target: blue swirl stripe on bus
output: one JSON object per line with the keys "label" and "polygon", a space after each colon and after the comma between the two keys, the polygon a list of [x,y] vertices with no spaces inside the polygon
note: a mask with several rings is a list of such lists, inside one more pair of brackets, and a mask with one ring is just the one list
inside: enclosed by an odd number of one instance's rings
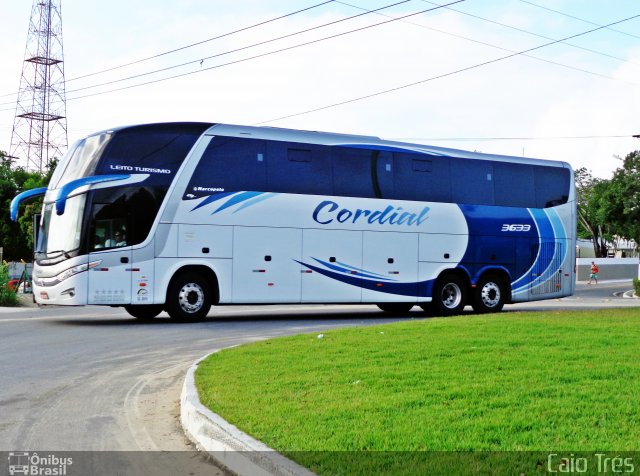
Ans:
{"label": "blue swirl stripe on bus", "polygon": [[258,203],[273,197],[277,195],[276,193],[266,192],[258,192],[255,198],[250,199],[244,202],[242,206],[238,207],[233,213],[235,213],[254,205]]}
{"label": "blue swirl stripe on bus", "polygon": [[[382,278],[386,278],[382,275],[371,271],[363,270],[365,269],[355,267],[346,263],[340,261],[336,261],[336,264],[348,269],[360,272],[367,273],[373,276],[376,276]],[[393,279],[389,278],[386,279],[388,279],[393,281]]]}
{"label": "blue swirl stripe on bus", "polygon": [[238,192],[221,192],[207,197],[203,200],[190,211],[194,211],[209,204],[217,201],[229,196],[236,194]]}
{"label": "blue swirl stripe on bus", "polygon": [[228,197],[230,198],[211,213],[212,215],[238,204],[242,203],[244,204],[233,212],[234,213],[239,211],[276,195],[275,193],[258,192],[250,191],[244,191],[240,192],[223,192],[208,196],[190,211],[194,211],[205,206]]}
{"label": "blue swirl stripe on bus", "polygon": [[432,287],[434,280],[429,280],[414,282],[380,282],[382,279],[373,280],[367,279],[363,276],[353,275],[345,275],[296,260],[293,260],[304,266],[323,275],[338,281],[365,289],[390,294],[414,297],[430,297]]}
{"label": "blue swirl stripe on bus", "polygon": [[542,285],[561,269],[558,267],[563,265],[567,252],[565,244],[566,236],[566,231],[561,223],[558,214],[553,210],[537,210],[538,213],[544,213],[553,230],[553,252],[552,256],[548,258],[548,262],[540,276],[534,277],[532,288]]}
{"label": "blue swirl stripe on bus", "polygon": [[[557,236],[556,231],[551,218],[545,210],[535,209],[529,209],[538,230],[539,244],[537,255],[531,267],[520,277],[512,283],[512,287],[513,293],[521,292],[535,286],[535,283],[541,284],[557,271],[552,265],[556,262],[555,258],[558,253],[558,238],[565,238],[565,236]],[[543,253],[542,251],[548,247],[544,245],[549,245],[553,246],[553,253]],[[537,269],[542,269],[543,273],[533,273]],[[562,232],[564,230],[557,230]]]}
{"label": "blue swirl stripe on bus", "polygon": [[254,198],[262,194],[264,192],[254,192],[244,191],[246,192],[241,192],[233,196],[228,200],[211,213],[212,215],[238,204]]}
{"label": "blue swirl stripe on bus", "polygon": [[347,274],[351,274],[354,272],[358,273],[359,276],[373,279],[389,281],[398,281],[381,275],[380,274],[364,270],[348,265],[337,266],[336,264],[326,262],[317,258],[313,258],[314,260],[327,268],[343,273]]}

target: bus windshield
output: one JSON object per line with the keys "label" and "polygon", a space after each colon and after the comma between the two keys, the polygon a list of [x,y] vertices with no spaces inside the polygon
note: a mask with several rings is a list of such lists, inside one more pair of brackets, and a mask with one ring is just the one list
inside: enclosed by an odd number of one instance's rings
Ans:
{"label": "bus windshield", "polygon": [[65,183],[81,177],[93,175],[103,150],[113,135],[112,133],[103,133],[88,137],[77,142],[64,157],[61,162],[56,168],[50,182],[49,188],[53,190],[63,185],[60,180],[64,177]]}
{"label": "bus windshield", "polygon": [[55,211],[55,203],[49,203],[44,206],[39,239],[36,248],[36,257],[38,261],[56,259],[62,257],[69,258],[71,253],[77,252],[80,247],[81,242],[82,222],[87,194],[81,194],[68,199],[65,211],[63,215],[57,215]]}

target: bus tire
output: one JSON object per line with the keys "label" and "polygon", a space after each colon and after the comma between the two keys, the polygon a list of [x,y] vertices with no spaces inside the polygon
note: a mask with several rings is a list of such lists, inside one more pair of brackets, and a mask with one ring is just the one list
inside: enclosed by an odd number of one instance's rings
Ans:
{"label": "bus tire", "polygon": [[412,309],[414,305],[410,303],[381,303],[377,305],[379,309],[386,313],[395,314],[406,314]]}
{"label": "bus tire", "polygon": [[169,287],[166,304],[167,311],[172,319],[178,321],[198,321],[204,319],[210,310],[212,299],[211,287],[202,275],[194,272],[187,272],[179,275],[173,279]]}
{"label": "bus tire", "polygon": [[432,304],[434,312],[439,315],[449,316],[459,314],[463,311],[467,300],[467,287],[463,279],[458,275],[451,273],[446,273],[439,277],[436,282],[433,289]]}
{"label": "bus tire", "polygon": [[480,279],[474,291],[472,306],[476,313],[485,313],[500,312],[505,304],[507,289],[505,282],[501,277],[494,275],[486,275]]}
{"label": "bus tire", "polygon": [[163,305],[128,305],[124,306],[125,310],[132,316],[139,319],[144,320],[150,320],[158,316],[163,310]]}

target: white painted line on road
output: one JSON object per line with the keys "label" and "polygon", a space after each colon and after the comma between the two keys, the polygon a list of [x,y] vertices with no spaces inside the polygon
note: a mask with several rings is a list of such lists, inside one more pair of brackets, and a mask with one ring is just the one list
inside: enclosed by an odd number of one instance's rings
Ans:
{"label": "white painted line on road", "polygon": [[49,316],[50,317],[22,317],[18,318],[18,317],[6,319],[2,319],[0,316],[0,322],[6,322],[27,321],[45,321],[55,319],[57,318],[53,317]]}
{"label": "white painted line on road", "polygon": [[75,320],[75,319],[95,317],[100,318],[105,318],[110,316],[102,314],[79,314],[81,315],[65,316],[56,316],[34,317],[8,318],[4,318],[0,317],[0,323],[6,322],[27,321],[52,320],[62,320],[71,318]]}

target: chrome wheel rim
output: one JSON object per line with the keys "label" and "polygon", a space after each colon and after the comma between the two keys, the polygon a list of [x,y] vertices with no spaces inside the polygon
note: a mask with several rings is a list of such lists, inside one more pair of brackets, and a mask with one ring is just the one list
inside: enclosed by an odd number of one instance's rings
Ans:
{"label": "chrome wheel rim", "polygon": [[195,283],[187,283],[180,289],[178,299],[180,307],[184,312],[192,314],[198,312],[202,307],[204,303],[204,291],[201,286]]}
{"label": "chrome wheel rim", "polygon": [[486,307],[491,308],[495,307],[499,304],[501,297],[500,287],[494,282],[488,282],[481,288],[481,298],[483,303]]}
{"label": "chrome wheel rim", "polygon": [[457,284],[453,283],[447,283],[442,290],[441,297],[441,301],[444,307],[448,309],[453,309],[459,306],[461,302],[462,298],[462,294],[461,289]]}

